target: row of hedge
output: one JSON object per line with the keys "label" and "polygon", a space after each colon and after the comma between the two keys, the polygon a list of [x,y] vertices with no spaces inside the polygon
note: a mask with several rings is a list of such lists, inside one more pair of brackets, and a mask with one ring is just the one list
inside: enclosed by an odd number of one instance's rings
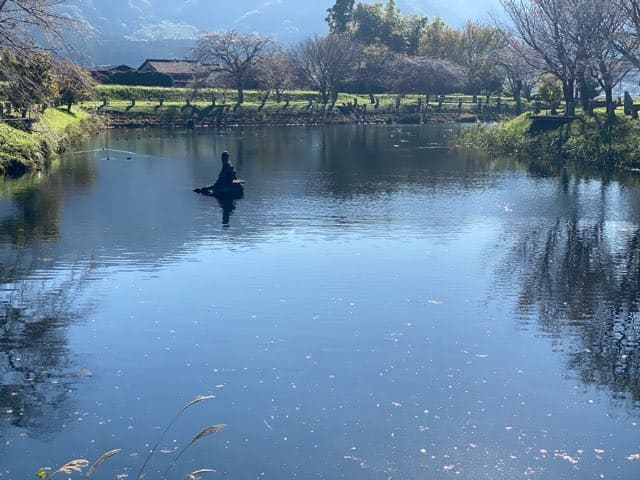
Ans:
{"label": "row of hedge", "polygon": [[109,76],[109,81],[113,84],[131,86],[145,86],[168,87],[174,87],[174,82],[172,76],[161,72],[130,70],[132,71],[116,72]]}

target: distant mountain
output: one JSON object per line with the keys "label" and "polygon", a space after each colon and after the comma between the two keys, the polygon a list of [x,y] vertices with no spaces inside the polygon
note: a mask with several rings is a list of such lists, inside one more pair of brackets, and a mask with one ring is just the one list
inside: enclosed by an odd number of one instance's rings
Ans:
{"label": "distant mountain", "polygon": [[[88,24],[94,32],[81,47],[90,52],[89,63],[97,64],[116,63],[126,63],[136,66],[149,56],[164,57],[184,55],[184,48],[202,32],[208,31],[234,29],[243,32],[256,32],[266,35],[272,35],[285,45],[306,37],[324,33],[328,30],[325,22],[326,10],[334,4],[333,0],[174,0],[72,0],[66,11]],[[432,18],[438,15],[451,25],[459,26],[467,20],[485,18],[490,9],[499,9],[498,0],[477,0],[473,2],[466,0],[396,0],[397,6],[405,14],[416,12]],[[121,55],[122,60],[114,60],[116,55]]]}

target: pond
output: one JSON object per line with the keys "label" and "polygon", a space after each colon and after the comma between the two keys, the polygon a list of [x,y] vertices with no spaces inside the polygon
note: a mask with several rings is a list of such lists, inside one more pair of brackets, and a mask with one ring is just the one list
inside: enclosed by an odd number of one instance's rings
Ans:
{"label": "pond", "polygon": [[[93,478],[137,478],[143,465],[146,478],[181,478],[197,469],[216,469],[208,478],[304,479],[541,478],[637,478],[640,473],[640,188],[635,177],[612,180],[533,170],[510,160],[443,147],[456,132],[452,126],[333,126],[211,131],[113,130],[92,138],[64,157],[50,173],[0,183],[0,479],[31,479],[41,466],[55,469],[73,458],[95,461],[107,450],[122,449],[97,468]],[[243,199],[223,202],[191,192],[216,178],[225,148],[247,186]],[[221,423],[225,428],[186,445],[204,428]],[[180,411],[199,395],[210,397]]]}

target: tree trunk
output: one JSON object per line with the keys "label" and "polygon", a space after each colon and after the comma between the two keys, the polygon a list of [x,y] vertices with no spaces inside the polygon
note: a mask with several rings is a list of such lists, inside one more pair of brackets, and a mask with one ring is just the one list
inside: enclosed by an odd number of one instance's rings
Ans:
{"label": "tree trunk", "polygon": [[578,81],[577,89],[579,93],[580,100],[583,111],[587,112],[589,108],[589,103],[590,99],[589,97],[588,86],[584,71],[580,71],[577,75]]}
{"label": "tree trunk", "polygon": [[263,109],[267,102],[271,92],[270,90],[267,90],[264,95],[258,108],[258,111],[260,111]]}
{"label": "tree trunk", "polygon": [[589,98],[588,89],[587,85],[583,82],[582,81],[580,88],[580,98],[583,111],[587,111],[589,107],[589,103],[591,99]]}
{"label": "tree trunk", "polygon": [[611,119],[615,118],[615,107],[613,99],[613,86],[606,86],[604,90],[605,92],[606,101],[607,119]]}
{"label": "tree trunk", "polygon": [[565,80],[561,83],[563,83],[563,94],[565,102],[566,107],[565,111],[565,115],[570,115],[570,111],[572,110],[574,98],[574,88],[575,80]]}
{"label": "tree trunk", "polygon": [[244,103],[244,94],[243,81],[239,78],[237,81],[237,104],[239,105],[243,103]]}
{"label": "tree trunk", "polygon": [[332,92],[331,97],[331,103],[329,109],[329,111],[333,110],[338,99],[338,92],[336,91],[337,92]]}
{"label": "tree trunk", "polygon": [[515,112],[516,116],[520,115],[522,112],[522,107],[521,90],[517,90],[513,92],[514,94],[514,99],[516,104],[515,108]]}

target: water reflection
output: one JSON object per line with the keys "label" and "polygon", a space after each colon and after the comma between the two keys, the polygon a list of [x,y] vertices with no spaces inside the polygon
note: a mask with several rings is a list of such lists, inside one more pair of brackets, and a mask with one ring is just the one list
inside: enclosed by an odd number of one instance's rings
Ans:
{"label": "water reflection", "polygon": [[[508,270],[508,278],[517,277],[520,285],[517,308],[524,321],[537,323],[540,329],[555,340],[558,349],[567,355],[567,366],[585,383],[610,390],[616,399],[640,407],[640,227],[622,218],[627,215],[636,218],[633,198],[625,198],[615,184],[599,183],[598,201],[588,206],[584,180],[563,176],[557,180],[557,196],[565,204],[563,214],[551,222],[522,226],[517,244],[501,269]],[[616,210],[621,218],[611,218],[609,210]]]}
{"label": "water reflection", "polygon": [[507,167],[514,168],[514,162],[504,157],[489,158],[481,154],[451,150],[445,147],[456,134],[450,125],[427,129],[415,127],[393,128],[371,128],[354,126],[346,135],[344,129],[330,128],[324,130],[318,142],[321,153],[318,168],[325,192],[344,199],[358,195],[375,195],[391,193],[410,185],[432,188],[460,187],[468,189],[486,188],[487,174]]}
{"label": "water reflection", "polygon": [[50,189],[26,188],[15,192],[12,197],[13,207],[0,216],[0,241],[23,246],[46,240],[55,240],[58,234],[61,203],[59,196]]}
{"label": "water reflection", "polygon": [[[0,407],[8,412],[5,437],[14,439],[23,428],[44,433],[60,428],[73,403],[89,414],[84,422],[75,422],[52,453],[58,461],[88,439],[119,441],[116,445],[94,445],[136,449],[150,440],[177,397],[215,392],[215,421],[229,422],[228,437],[198,458],[216,458],[229,475],[308,476],[319,470],[338,479],[353,460],[353,478],[380,476],[437,476],[458,463],[470,466],[465,479],[504,460],[513,463],[513,477],[525,471],[529,458],[550,447],[560,452],[599,448],[609,431],[617,434],[611,463],[634,452],[619,452],[635,432],[580,408],[582,397],[565,398],[560,390],[578,384],[562,378],[566,370],[628,402],[638,402],[637,327],[640,235],[638,190],[612,182],[588,181],[570,174],[535,172],[508,160],[441,149],[438,129],[422,128],[334,127],[210,132],[113,131],[89,141],[137,154],[131,158],[68,157],[59,172],[22,191],[15,190],[0,198],[1,312],[2,389]],[[193,186],[209,184],[219,171],[218,154],[228,148],[248,186],[243,199],[216,200],[192,193]],[[487,279],[502,258],[499,277],[505,289],[497,295],[497,316],[484,310]],[[541,368],[538,355],[550,342],[535,337],[542,330],[567,357],[568,370],[549,356]],[[15,473],[33,453],[14,442],[11,453],[0,453]],[[80,293],[101,302],[88,325],[75,325],[87,313],[77,306]],[[82,395],[73,395],[84,375],[77,352],[97,375]],[[512,307],[515,294],[519,316],[533,330],[514,340]],[[581,440],[589,433],[572,421],[582,415],[599,424],[597,438]],[[106,282],[88,281],[94,260]],[[553,467],[551,458],[531,462],[541,468]],[[167,372],[177,372],[168,391]],[[601,467],[581,463],[591,474]],[[68,179],[85,169],[77,183]]]}
{"label": "water reflection", "polygon": [[235,196],[228,196],[216,197],[219,204],[223,212],[222,217],[222,225],[227,227],[231,224],[229,223],[231,214],[235,210],[236,206],[236,201],[242,198],[242,195]]}
{"label": "water reflection", "polygon": [[[371,126],[367,127],[295,128],[274,128],[235,130],[221,134],[208,131],[183,132],[169,131],[111,131],[89,140],[82,150],[97,150],[96,155],[70,155],[64,159],[65,169],[88,168],[96,171],[93,187],[83,192],[82,201],[66,202],[61,214],[68,227],[56,245],[56,259],[65,256],[91,256],[98,250],[101,263],[154,268],[171,261],[178,261],[194,247],[208,241],[253,245],[286,235],[289,228],[323,224],[336,215],[350,219],[338,224],[344,231],[387,226],[380,224],[375,202],[389,203],[389,195],[401,196],[407,188],[417,189],[478,191],[492,181],[492,173],[512,163],[505,160],[434,148],[446,141],[450,127],[429,128],[409,127],[401,129]],[[229,149],[241,177],[248,181],[241,213],[234,208],[239,203],[226,200],[220,203],[222,221],[211,213],[212,199],[197,197],[191,190],[196,186],[210,184],[219,172],[219,153]],[[104,162],[100,153],[105,145],[114,150],[137,153],[130,160],[115,158]],[[405,205],[399,215],[415,211],[420,200],[417,196],[397,200]],[[437,222],[460,222],[458,218],[438,214]],[[222,233],[223,228],[232,224],[234,234]],[[352,215],[345,215],[346,208],[357,211]],[[304,209],[310,216],[294,214]]]}
{"label": "water reflection", "polygon": [[59,162],[49,172],[29,175],[15,181],[5,180],[0,183],[0,410],[5,414],[0,429],[12,425],[31,435],[43,435],[60,429],[68,416],[69,408],[68,400],[84,373],[80,371],[68,347],[67,328],[84,314],[76,305],[77,298],[88,282],[90,268],[72,269],[68,276],[58,277],[47,272],[60,260],[49,256],[61,239],[61,225],[65,201],[90,186],[95,179],[95,172],[89,164],[83,162],[69,169]]}
{"label": "water reflection", "polygon": [[80,369],[68,345],[67,330],[70,325],[86,315],[87,311],[77,306],[77,298],[89,279],[89,269],[81,272],[72,272],[61,282],[54,284],[45,279],[30,279],[8,285],[3,281],[4,294],[0,298],[0,409],[5,415],[0,427],[4,429],[10,424],[33,436],[45,435],[61,429],[69,415],[70,407],[69,400],[83,378],[91,373]]}

